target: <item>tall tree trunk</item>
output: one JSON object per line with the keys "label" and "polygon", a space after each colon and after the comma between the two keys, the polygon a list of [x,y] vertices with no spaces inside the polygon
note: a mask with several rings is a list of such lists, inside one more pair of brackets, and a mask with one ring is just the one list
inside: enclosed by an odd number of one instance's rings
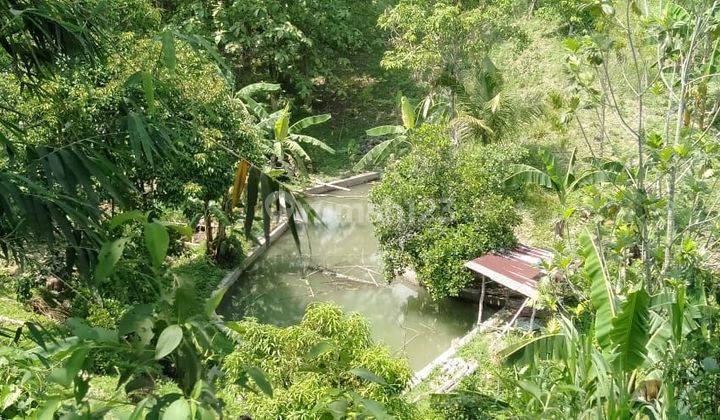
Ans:
{"label": "tall tree trunk", "polygon": [[[689,117],[687,114],[687,98],[689,91],[691,67],[697,45],[697,36],[703,32],[701,17],[697,17],[690,44],[681,63],[680,74],[680,90],[678,98],[678,107],[676,117],[675,131],[672,146],[675,147],[680,143],[682,134],[682,128],[689,125]],[[664,251],[664,259],[661,271],[661,277],[667,275],[673,255],[673,246],[675,239],[675,196],[677,168],[677,162],[673,162],[671,166],[667,181],[667,207],[666,230],[666,247]]]}
{"label": "tall tree trunk", "polygon": [[219,261],[224,258],[223,251],[223,243],[226,238],[226,227],[221,219],[218,222],[218,228],[217,235],[215,239],[215,245],[214,260]]}
{"label": "tall tree trunk", "polygon": [[204,200],[204,212],[203,216],[205,225],[206,247],[206,251],[207,255],[213,255],[213,240],[212,221],[210,217],[209,206],[209,199]]}

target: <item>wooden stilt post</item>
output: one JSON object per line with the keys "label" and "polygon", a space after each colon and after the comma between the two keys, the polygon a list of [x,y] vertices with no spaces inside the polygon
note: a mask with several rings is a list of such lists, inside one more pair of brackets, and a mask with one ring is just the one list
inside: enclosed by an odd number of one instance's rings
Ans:
{"label": "wooden stilt post", "polygon": [[504,336],[509,330],[515,322],[519,316],[522,311],[525,307],[529,300],[529,298],[526,298],[520,307],[511,320],[503,329],[500,335],[500,337]]}
{"label": "wooden stilt post", "polygon": [[534,321],[536,313],[536,309],[535,302],[533,302],[532,311],[530,320],[530,324],[529,329],[531,334],[534,330]]}
{"label": "wooden stilt post", "polygon": [[486,280],[484,276],[483,275],[481,286],[481,293],[479,303],[479,308],[478,312],[477,325],[480,325],[482,322],[483,309],[484,305],[485,293]]}

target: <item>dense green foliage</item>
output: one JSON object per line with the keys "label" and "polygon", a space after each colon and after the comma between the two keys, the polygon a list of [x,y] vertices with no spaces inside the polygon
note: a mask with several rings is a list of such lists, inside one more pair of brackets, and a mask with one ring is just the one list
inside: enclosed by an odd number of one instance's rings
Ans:
{"label": "dense green foliage", "polygon": [[512,246],[515,242],[513,228],[519,221],[513,207],[512,196],[503,183],[510,164],[519,160],[521,151],[508,144],[468,146],[457,149],[453,145],[445,127],[426,125],[413,134],[413,153],[391,165],[379,185],[372,189],[371,201],[376,207],[372,220],[383,252],[386,270],[390,276],[401,274],[407,267],[416,270],[419,279],[435,297],[456,296],[474,277],[463,267],[465,262],[490,250]]}
{"label": "dense green foliage", "polygon": [[[236,412],[246,412],[255,418],[294,418],[306,415],[317,417],[331,414],[335,416],[371,415],[378,416],[378,412],[384,412],[398,418],[412,418],[413,408],[400,397],[412,373],[406,361],[393,358],[388,348],[373,343],[367,322],[361,316],[345,314],[334,304],[323,304],[309,307],[301,323],[287,328],[261,324],[251,319],[229,325],[240,344],[233,353],[226,358],[223,367],[229,387],[223,393],[228,401],[235,401]],[[248,364],[265,370],[273,391],[272,397],[261,393],[238,395],[238,387],[232,385],[246,376],[245,368]]]}
{"label": "dense green foliage", "polygon": [[[0,0],[0,250],[8,265],[0,268],[0,416],[51,418],[309,418],[712,418],[720,416],[720,289],[717,270],[720,233],[717,185],[719,117],[720,5],[711,1],[521,0],[451,0],[300,1]],[[303,208],[308,223],[318,217],[297,191],[315,176],[314,157],[334,154],[332,163],[343,171],[382,168],[384,177],[372,190],[373,221],[390,281],[410,269],[435,298],[457,295],[475,280],[463,263],[486,252],[523,243],[555,249],[534,305],[547,311],[541,330],[484,335],[458,353],[479,365],[451,394],[404,393],[411,372],[407,362],[372,340],[368,322],[331,304],[312,305],[299,325],[281,328],[251,320],[224,320],[214,312],[227,290],[222,266],[232,266],[284,216],[298,248],[302,247],[293,209]],[[353,139],[327,139],[325,133],[343,137],[348,115],[354,115],[352,131],[367,134]],[[368,74],[368,59],[377,60],[387,73]]]}
{"label": "dense green foliage", "polygon": [[382,0],[358,3],[350,0],[315,0],[300,2],[277,0],[266,1],[253,0],[249,1],[185,1],[175,14],[174,19],[183,29],[191,33],[212,34],[214,43],[232,65],[231,70],[241,84],[255,82],[258,78],[282,83],[284,88],[308,102],[327,94],[338,94],[338,72],[348,69],[354,56],[367,51],[381,41],[377,35],[376,21],[386,2]]}

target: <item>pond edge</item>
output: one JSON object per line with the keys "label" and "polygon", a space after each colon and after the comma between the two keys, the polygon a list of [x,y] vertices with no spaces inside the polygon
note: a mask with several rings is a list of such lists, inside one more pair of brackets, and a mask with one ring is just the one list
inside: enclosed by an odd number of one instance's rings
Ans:
{"label": "pond edge", "polygon": [[[267,244],[264,238],[260,239],[260,245],[255,247],[248,253],[240,266],[229,273],[222,279],[216,290],[226,290],[236,282],[244,272],[254,264],[261,255],[289,229],[287,221],[283,220],[270,232]],[[303,194],[320,194],[336,190],[336,187],[347,188],[368,183],[380,179],[381,175],[379,172],[367,172],[353,176],[313,186],[299,192]]]}

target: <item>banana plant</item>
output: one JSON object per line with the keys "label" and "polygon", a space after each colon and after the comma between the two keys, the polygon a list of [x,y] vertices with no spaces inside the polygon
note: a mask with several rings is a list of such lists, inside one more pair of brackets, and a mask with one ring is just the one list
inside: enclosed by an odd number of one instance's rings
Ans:
{"label": "banana plant", "polygon": [[372,128],[365,132],[369,137],[379,137],[388,136],[389,138],[376,145],[355,164],[354,171],[361,171],[365,169],[377,167],[388,160],[391,155],[399,156],[406,153],[412,149],[411,133],[421,127],[423,123],[439,121],[446,118],[449,106],[444,102],[435,102],[433,97],[429,95],[415,108],[405,95],[400,97],[401,125],[385,125]]}
{"label": "banana plant", "polygon": [[577,147],[573,151],[569,160],[565,166],[559,165],[555,156],[543,150],[539,153],[544,166],[544,168],[538,168],[525,164],[515,164],[511,166],[511,170],[512,174],[505,181],[511,184],[529,184],[536,185],[549,190],[555,193],[563,208],[565,208],[567,200],[569,194],[585,186],[593,184],[603,180],[600,172],[594,170],[580,171],[577,166]]}
{"label": "banana plant", "polygon": [[276,208],[285,213],[296,246],[300,251],[300,241],[295,216],[304,216],[310,224],[319,221],[317,214],[303,198],[298,196],[289,188],[277,180],[286,172],[276,167],[293,164],[304,176],[305,172],[305,161],[311,160],[300,143],[316,146],[330,153],[334,153],[333,149],[319,139],[301,134],[301,131],[311,126],[326,122],[332,117],[328,114],[316,115],[305,118],[290,125],[290,117],[289,104],[279,111],[268,113],[264,104],[255,100],[253,95],[280,90],[280,85],[261,82],[242,87],[237,94],[248,111],[260,121],[254,127],[265,134],[265,153],[272,158],[276,165],[262,167],[256,166],[241,158],[236,167],[234,182],[230,194],[230,209],[237,207],[240,202],[243,192],[247,191],[245,207],[245,216],[244,229],[246,236],[254,241],[259,242],[252,233],[258,204],[262,206],[263,235],[268,244],[271,223],[270,204],[274,204]]}
{"label": "banana plant", "polygon": [[[650,335],[650,298],[643,287],[628,293],[622,304],[610,278],[601,247],[586,232],[581,238],[581,254],[585,262],[585,274],[591,282],[591,301],[595,310],[595,326],[579,333],[572,320],[560,315],[560,332],[526,339],[503,350],[501,354],[507,364],[522,366],[534,366],[537,360],[553,360],[559,364],[560,376],[552,379],[539,375],[535,377],[531,374],[519,381],[517,385],[531,395],[530,409],[547,414],[562,415],[578,418],[594,417],[605,418],[628,418],[634,397],[632,378],[636,375],[635,371],[643,365],[648,351],[647,346]],[[567,404],[568,399],[576,404]]]}
{"label": "banana plant", "polygon": [[504,181],[510,185],[535,185],[554,192],[560,202],[563,212],[562,217],[555,223],[555,232],[560,236],[569,235],[569,228],[568,221],[576,209],[567,207],[567,201],[569,194],[589,185],[597,184],[606,181],[610,178],[608,171],[601,168],[600,169],[593,167],[583,171],[579,170],[577,166],[577,148],[575,148],[569,160],[565,166],[559,165],[555,157],[543,149],[540,153],[544,168],[538,168],[525,164],[515,164],[511,166],[511,175]]}
{"label": "banana plant", "polygon": [[262,93],[274,92],[280,90],[280,84],[275,84],[263,82],[259,82],[244,86],[237,92],[237,96],[248,111],[250,113],[257,118],[263,119],[268,117],[268,114],[263,103],[259,102],[254,99],[254,95]]}
{"label": "banana plant", "polygon": [[[580,237],[581,246],[579,251],[584,260],[584,275],[591,281],[590,301],[594,309],[594,325],[580,332],[572,320],[560,314],[560,331],[527,338],[504,349],[500,354],[506,364],[529,367],[517,385],[531,396],[530,409],[548,415],[560,415],[569,418],[630,418],[641,413],[654,412],[657,418],[670,418],[660,414],[672,409],[674,394],[672,383],[664,384],[656,371],[658,366],[666,365],[671,358],[669,354],[690,333],[700,327],[697,319],[703,316],[699,307],[685,299],[684,286],[650,296],[641,283],[623,294],[618,290],[605,261],[603,249],[587,232]],[[557,363],[559,375],[549,378],[536,368],[539,360],[551,360]]]}
{"label": "banana plant", "polygon": [[330,114],[325,114],[310,116],[291,124],[291,114],[288,103],[284,108],[269,115],[256,124],[256,128],[265,134],[264,139],[264,152],[271,160],[275,167],[286,166],[292,170],[296,170],[302,177],[307,175],[305,164],[312,160],[302,145],[310,145],[321,149],[333,155],[334,150],[322,141],[312,136],[301,134],[304,129],[326,122],[331,118]]}

